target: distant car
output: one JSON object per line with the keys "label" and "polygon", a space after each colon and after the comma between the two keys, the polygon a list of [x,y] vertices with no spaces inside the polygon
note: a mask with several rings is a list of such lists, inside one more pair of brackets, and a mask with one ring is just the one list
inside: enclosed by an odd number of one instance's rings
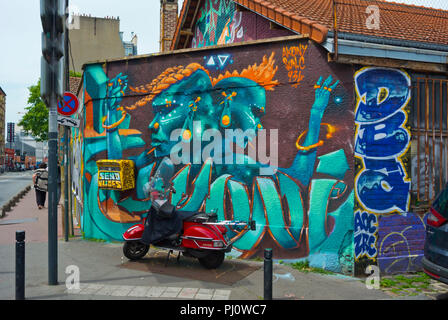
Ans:
{"label": "distant car", "polygon": [[424,257],[422,261],[424,272],[432,278],[448,284],[448,183],[442,191],[441,191],[432,204],[427,220],[426,236],[424,252]]}

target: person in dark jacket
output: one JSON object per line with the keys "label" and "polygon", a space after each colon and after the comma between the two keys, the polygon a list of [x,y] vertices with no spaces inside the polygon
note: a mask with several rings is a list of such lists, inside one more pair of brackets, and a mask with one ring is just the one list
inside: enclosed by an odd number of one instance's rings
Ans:
{"label": "person in dark jacket", "polygon": [[42,162],[39,166],[39,168],[37,169],[33,175],[33,182],[36,194],[36,201],[39,209],[45,208],[44,207],[46,199],[46,195],[48,187],[48,174],[47,167],[46,163]]}

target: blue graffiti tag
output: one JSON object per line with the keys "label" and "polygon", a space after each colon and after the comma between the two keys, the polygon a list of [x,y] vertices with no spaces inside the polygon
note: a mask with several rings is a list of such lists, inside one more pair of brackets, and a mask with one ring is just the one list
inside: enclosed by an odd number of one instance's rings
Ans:
{"label": "blue graffiti tag", "polygon": [[377,254],[376,241],[377,243],[378,220],[376,214],[371,214],[367,212],[363,212],[357,211],[354,218],[354,244],[355,258],[358,259],[363,256],[367,256],[370,258],[375,258]]}
{"label": "blue graffiti tag", "polygon": [[355,184],[357,199],[366,210],[377,213],[387,213],[395,211],[406,212],[409,204],[410,181],[403,166],[401,158],[407,151],[410,145],[410,135],[405,126],[407,120],[407,116],[404,110],[410,98],[410,79],[407,74],[399,70],[383,68],[364,68],[355,77],[355,82],[358,101],[355,119],[357,127],[355,145],[355,155],[362,160],[364,167],[357,176]]}

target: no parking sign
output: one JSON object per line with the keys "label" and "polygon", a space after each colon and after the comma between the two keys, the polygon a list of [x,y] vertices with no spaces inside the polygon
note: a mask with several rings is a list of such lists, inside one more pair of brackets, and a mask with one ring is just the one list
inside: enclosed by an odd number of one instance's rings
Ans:
{"label": "no parking sign", "polygon": [[79,105],[79,101],[77,97],[73,94],[69,92],[65,92],[63,97],[63,101],[62,102],[58,102],[58,106],[57,109],[59,114],[66,116],[70,116],[77,112]]}

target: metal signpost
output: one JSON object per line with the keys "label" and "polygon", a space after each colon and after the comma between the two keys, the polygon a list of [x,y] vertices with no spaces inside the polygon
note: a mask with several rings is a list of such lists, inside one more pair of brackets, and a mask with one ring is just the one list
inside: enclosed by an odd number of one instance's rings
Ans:
{"label": "metal signpost", "polygon": [[40,0],[40,12],[43,29],[42,38],[42,50],[43,56],[41,60],[41,95],[49,110],[49,122],[48,143],[49,147],[48,156],[48,169],[49,173],[48,188],[48,243],[49,285],[57,285],[58,266],[57,237],[58,233],[57,222],[57,217],[58,167],[57,160],[58,142],[57,101],[62,100],[63,92],[63,75],[64,67],[63,63],[64,49],[65,13],[66,11],[65,0]]}
{"label": "metal signpost", "polygon": [[[58,102],[58,107],[57,109],[59,114],[57,120],[60,125],[64,126],[64,206],[65,228],[65,241],[68,241],[69,227],[68,199],[68,190],[69,186],[68,181],[68,144],[69,134],[68,127],[79,127],[80,120],[71,117],[71,115],[75,114],[79,107],[79,101],[77,97],[70,92],[65,92],[62,101]],[[67,86],[68,80],[66,83],[66,88]]]}

